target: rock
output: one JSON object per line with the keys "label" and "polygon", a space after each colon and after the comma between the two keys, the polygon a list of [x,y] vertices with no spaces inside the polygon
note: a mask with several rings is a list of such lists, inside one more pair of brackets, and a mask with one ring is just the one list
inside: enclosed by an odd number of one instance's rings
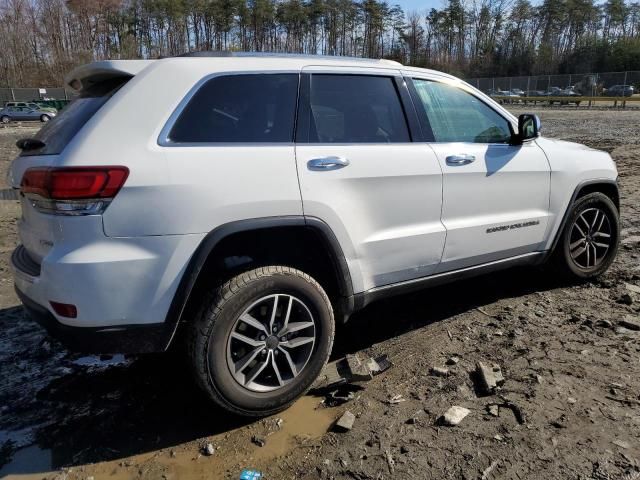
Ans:
{"label": "rock", "polygon": [[215,448],[211,443],[207,443],[203,449],[203,453],[208,456],[210,456],[214,454],[215,452]]}
{"label": "rock", "polygon": [[616,439],[618,440],[614,440],[612,443],[624,449],[629,449],[630,447],[630,446],[629,442],[624,441],[620,440]]}
{"label": "rock", "polygon": [[567,401],[569,404],[573,404],[577,403],[577,400],[576,399],[572,397],[568,397]]}
{"label": "rock", "polygon": [[444,377],[448,376],[449,374],[449,370],[445,368],[441,367],[432,367],[431,369],[431,373],[433,376]]}
{"label": "rock", "polygon": [[624,319],[619,321],[618,324],[623,327],[629,330],[636,331],[640,331],[640,321],[637,320],[629,317],[627,317]]}
{"label": "rock", "polygon": [[335,425],[338,430],[343,431],[350,431],[353,427],[355,420],[355,415],[348,410],[344,412],[344,413],[336,423]]}
{"label": "rock", "polygon": [[479,384],[480,391],[486,394],[490,394],[494,393],[496,389],[504,384],[504,379],[500,367],[496,365],[494,365],[490,368],[481,362],[479,360],[476,364],[476,373]]}
{"label": "rock", "polygon": [[349,354],[350,355],[346,355],[345,360],[348,371],[348,375],[347,380],[356,382],[363,381],[369,381],[372,377],[372,373],[367,366],[366,362],[363,361],[357,354],[353,355]]}
{"label": "rock", "polygon": [[624,245],[627,245],[635,243],[640,243],[640,236],[636,235],[634,235],[622,239],[621,243]]}
{"label": "rock", "polygon": [[621,295],[617,301],[619,303],[626,305],[632,305],[633,303],[633,299],[630,294],[624,293],[626,294]]}
{"label": "rock", "polygon": [[542,384],[543,382],[543,377],[539,375],[536,375],[536,380],[538,384]]}
{"label": "rock", "polygon": [[266,444],[266,438],[261,436],[255,435],[254,435],[251,440],[254,444],[260,447],[264,447]]}
{"label": "rock", "polygon": [[457,356],[453,356],[446,360],[446,365],[455,365],[459,363],[459,359]]}
{"label": "rock", "polygon": [[400,450],[401,454],[405,454],[409,453],[410,450],[404,445],[403,444],[400,448]]}
{"label": "rock", "polygon": [[626,289],[633,293],[640,294],[640,286],[635,285],[633,284],[625,283],[624,285]]}
{"label": "rock", "polygon": [[499,406],[494,404],[493,405],[489,405],[487,406],[487,410],[489,414],[495,417],[498,417],[499,415]]}
{"label": "rock", "polygon": [[447,410],[441,418],[442,424],[450,426],[456,426],[470,413],[469,409],[459,406],[452,406]]}

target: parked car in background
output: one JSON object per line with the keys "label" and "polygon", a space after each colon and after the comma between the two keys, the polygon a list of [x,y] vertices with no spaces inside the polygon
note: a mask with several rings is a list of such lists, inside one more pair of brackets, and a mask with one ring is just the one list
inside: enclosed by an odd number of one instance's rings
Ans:
{"label": "parked car in background", "polygon": [[[563,105],[575,104],[576,106],[580,105],[581,101],[579,98],[583,95],[576,92],[571,88],[564,89],[560,89],[556,87],[552,87],[554,90],[550,93],[549,98],[549,104],[552,105],[556,103]],[[557,99],[557,100],[552,97],[562,97]]]}
{"label": "parked car in background", "polygon": [[610,87],[605,90],[605,96],[616,97],[629,97],[633,96],[634,92],[634,87],[630,85],[615,85]]}
{"label": "parked car in background", "polygon": [[7,102],[4,107],[19,107],[23,108],[26,107],[31,109],[38,110],[45,112],[57,113],[57,108],[43,106],[35,102]]}
{"label": "parked car in background", "polygon": [[9,123],[11,121],[36,121],[47,122],[53,118],[58,114],[50,111],[46,111],[25,106],[8,106],[0,110],[0,123],[5,124]]}
{"label": "parked car in background", "polygon": [[525,92],[523,90],[515,88],[517,89],[511,89],[511,93],[518,96],[524,96],[525,94]]}
{"label": "parked car in background", "polygon": [[526,96],[529,97],[544,97],[549,96],[549,93],[542,90],[531,90],[527,92],[526,91]]}

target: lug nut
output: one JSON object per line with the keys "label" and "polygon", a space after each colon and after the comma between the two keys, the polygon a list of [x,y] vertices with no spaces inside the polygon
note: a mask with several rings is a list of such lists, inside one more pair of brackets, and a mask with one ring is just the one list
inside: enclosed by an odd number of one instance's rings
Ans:
{"label": "lug nut", "polygon": [[261,335],[260,337],[260,341],[264,341],[266,338],[266,336],[265,335]]}
{"label": "lug nut", "polygon": [[286,336],[282,336],[280,339],[281,342],[285,342],[287,341],[287,337]]}
{"label": "lug nut", "polygon": [[267,353],[267,349],[263,349],[261,353],[264,355],[268,354]]}

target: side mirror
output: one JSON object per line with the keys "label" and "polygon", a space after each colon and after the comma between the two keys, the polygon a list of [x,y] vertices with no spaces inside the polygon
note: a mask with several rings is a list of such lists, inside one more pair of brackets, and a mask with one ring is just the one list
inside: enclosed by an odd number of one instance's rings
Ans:
{"label": "side mirror", "polygon": [[541,124],[540,120],[538,116],[534,114],[521,114],[518,119],[518,138],[519,142],[523,142],[531,140],[536,138],[539,136],[541,128]]}

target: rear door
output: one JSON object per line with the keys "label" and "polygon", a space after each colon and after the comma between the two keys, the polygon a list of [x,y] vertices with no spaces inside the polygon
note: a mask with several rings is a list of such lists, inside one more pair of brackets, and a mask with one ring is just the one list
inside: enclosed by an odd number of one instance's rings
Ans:
{"label": "rear door", "polygon": [[549,218],[550,166],[544,153],[534,141],[518,145],[510,145],[512,133],[509,119],[462,85],[426,78],[413,78],[412,92],[424,130],[431,139],[429,144],[436,154],[443,172],[443,197],[442,220],[447,230],[447,239],[439,271],[453,270],[541,250]]}
{"label": "rear door", "polygon": [[445,238],[445,230],[440,220],[442,187],[442,172],[436,157],[427,145],[412,142],[412,127],[417,128],[417,120],[405,85],[397,70],[364,68],[330,69],[319,67],[306,67],[303,71],[296,143],[296,158],[305,216],[319,218],[327,223],[339,239],[350,267],[355,292],[428,275],[433,272],[440,260]]}

